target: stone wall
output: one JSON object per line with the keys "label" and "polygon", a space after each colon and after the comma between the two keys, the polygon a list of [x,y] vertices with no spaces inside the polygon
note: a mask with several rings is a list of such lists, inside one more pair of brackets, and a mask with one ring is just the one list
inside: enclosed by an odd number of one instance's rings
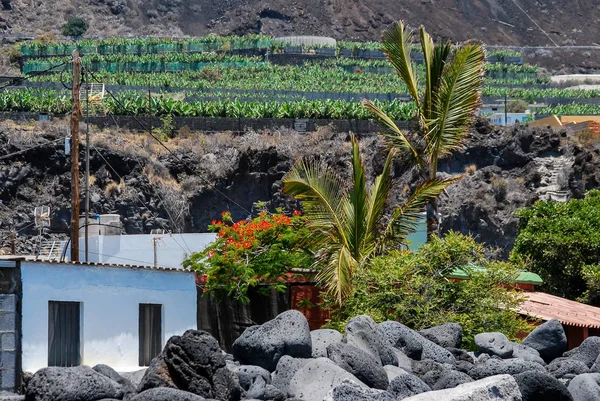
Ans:
{"label": "stone wall", "polygon": [[16,387],[17,379],[18,358],[17,347],[18,330],[17,323],[17,294],[0,294],[0,372],[1,390],[6,391],[15,391]]}
{"label": "stone wall", "polygon": [[[221,132],[230,131],[236,133],[243,133],[252,130],[275,129],[285,128],[303,132],[314,132],[320,127],[330,127],[335,132],[351,132],[359,134],[377,133],[382,127],[372,120],[347,120],[272,118],[237,118],[217,117],[213,118],[199,117],[173,117],[173,124],[175,129],[186,127],[193,131],[208,132]],[[155,129],[162,126],[160,117],[138,116],[93,116],[88,118],[90,124],[103,128],[120,127],[140,131],[148,130],[151,125]],[[0,113],[0,120],[26,121],[39,119],[39,113]],[[397,121],[396,123],[400,129],[409,129],[409,121]],[[56,115],[55,118],[64,118],[68,116]]]}
{"label": "stone wall", "polygon": [[10,261],[0,261],[0,391],[15,391],[20,387],[21,379],[21,352],[20,348],[21,338],[21,306],[22,288],[20,267],[18,262]]}

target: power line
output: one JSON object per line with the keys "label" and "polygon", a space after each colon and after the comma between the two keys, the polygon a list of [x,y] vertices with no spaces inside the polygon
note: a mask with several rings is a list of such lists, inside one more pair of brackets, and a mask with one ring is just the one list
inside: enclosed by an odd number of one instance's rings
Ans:
{"label": "power line", "polygon": [[0,160],[6,159],[16,155],[28,152],[30,150],[43,146],[49,145],[65,139],[65,137],[62,137],[55,140],[36,145],[26,149],[19,151],[6,155],[0,157]]}
{"label": "power line", "polygon": [[[165,211],[170,221],[173,226],[173,229],[176,229],[176,224],[168,208],[164,199],[157,191],[156,194],[164,206]],[[92,145],[96,151],[102,158],[118,176],[120,180],[123,179],[110,164],[100,153],[96,147]],[[141,161],[136,156],[132,154],[132,156],[137,163],[141,170],[144,170]],[[142,201],[141,197],[138,196],[143,205],[151,212],[149,207]],[[108,113],[113,119],[116,124],[116,121],[112,115],[113,114]],[[152,217],[159,217],[156,215]],[[186,250],[182,248],[185,251]],[[118,123],[117,126],[118,128]],[[136,194],[137,196],[137,191]]]}
{"label": "power line", "polygon": [[[179,161],[185,164],[189,163],[182,159],[174,152],[170,149],[158,138],[153,134],[149,132],[148,127],[144,124],[134,115],[132,115],[133,119],[141,126],[143,130],[148,131],[148,135],[149,135],[161,145],[167,152],[175,157]],[[241,205],[224,193],[217,188],[205,179],[202,176],[198,175],[199,178],[204,181],[205,184],[209,186],[219,194],[230,202],[249,214],[252,215],[253,213]],[[120,100],[116,98],[110,90],[106,89],[106,93],[108,93],[111,97],[119,106],[123,108],[123,104]],[[91,75],[93,79],[100,83],[96,78],[92,72],[86,69],[87,73]],[[193,171],[195,167],[188,165],[189,168]]]}
{"label": "power line", "polygon": [[15,79],[5,85],[1,86],[0,90],[4,90],[6,88],[11,86],[15,86],[18,83],[22,83],[22,82],[30,79],[36,76],[44,74],[51,71],[56,68],[60,67],[67,64],[68,63],[64,62],[63,63],[56,65],[50,67],[46,69],[41,71],[37,71],[32,73],[27,76],[23,77],[15,77]]}
{"label": "power line", "polygon": [[518,4],[516,0],[512,0],[515,5],[527,16],[529,20],[535,24],[544,34],[555,46],[559,47],[559,46],[549,35],[530,15]]}
{"label": "power line", "polygon": [[[111,164],[93,144],[91,144],[92,147],[102,159],[108,166],[116,175],[120,179],[118,180],[123,180],[123,177],[119,175],[115,168]],[[133,191],[138,199],[142,204],[154,218],[160,217],[151,210],[151,209],[145,202],[141,196],[136,192],[138,191]],[[184,249],[175,239],[176,244],[186,253],[189,252],[191,255],[191,249],[187,246],[188,250]],[[140,161],[136,159],[139,165]],[[172,225],[175,222],[171,220]],[[182,236],[182,240],[185,241]],[[164,199],[163,202],[164,204]]]}
{"label": "power line", "polygon": [[[119,180],[123,180],[123,177],[118,174],[118,173],[109,161],[103,156],[99,150],[95,145],[91,144],[92,147],[102,159],[108,166],[116,175],[119,179]],[[151,217],[158,217],[158,215],[154,214],[150,208],[144,201],[141,196],[136,192],[138,191],[134,191],[135,195],[145,208],[154,216]]]}

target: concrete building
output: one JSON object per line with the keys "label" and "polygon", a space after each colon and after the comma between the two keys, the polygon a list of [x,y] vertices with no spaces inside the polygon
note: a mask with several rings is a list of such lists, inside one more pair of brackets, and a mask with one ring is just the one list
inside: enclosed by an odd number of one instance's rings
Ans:
{"label": "concrete building", "polygon": [[179,335],[189,329],[196,328],[197,292],[194,273],[183,269],[159,268],[118,264],[94,264],[27,260],[23,258],[0,259],[0,367],[1,389],[10,391],[20,384],[20,371],[34,371],[47,366],[65,366],[107,364],[119,371],[132,371],[148,365],[172,335]]}
{"label": "concrete building", "polygon": [[494,124],[504,126],[509,125],[513,125],[517,123],[525,124],[532,116],[531,112],[519,113],[509,113],[497,112],[499,113],[494,113],[488,116],[488,119]]}
{"label": "concrete building", "polygon": [[[187,257],[193,253],[202,251],[206,246],[215,240],[217,234],[211,233],[198,233],[182,234],[164,233],[166,234],[112,235],[100,235],[90,236],[88,240],[89,246],[88,261],[95,263],[124,264],[134,264],[146,266],[159,266],[177,269],[182,268],[181,264]],[[79,238],[79,257],[81,261],[85,261],[85,238]],[[66,255],[70,255],[70,250],[67,250]]]}

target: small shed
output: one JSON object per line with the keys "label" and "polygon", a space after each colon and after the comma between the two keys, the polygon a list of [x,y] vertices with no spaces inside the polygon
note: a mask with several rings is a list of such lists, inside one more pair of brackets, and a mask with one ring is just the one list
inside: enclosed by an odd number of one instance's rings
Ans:
{"label": "small shed", "polygon": [[[129,265],[40,261],[17,257],[12,260],[0,260],[0,350],[2,390],[12,390],[20,384],[20,371],[34,371],[47,366],[68,366],[106,364],[120,371],[134,371],[149,365],[151,360],[160,352],[169,338],[197,327],[197,292],[194,272],[182,269]],[[13,378],[5,380],[4,375]]]}

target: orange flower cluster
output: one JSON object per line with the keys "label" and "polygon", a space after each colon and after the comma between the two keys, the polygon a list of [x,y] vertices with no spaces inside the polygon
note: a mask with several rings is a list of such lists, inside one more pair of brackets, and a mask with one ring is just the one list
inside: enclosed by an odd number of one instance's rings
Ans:
{"label": "orange flower cluster", "polygon": [[[213,229],[218,229],[218,237],[226,239],[225,244],[230,247],[240,250],[249,249],[258,243],[257,238],[257,234],[266,232],[272,229],[278,229],[292,224],[291,218],[283,214],[269,215],[263,211],[259,217],[250,221],[242,220],[228,226],[224,221],[212,220]],[[222,212],[225,219],[230,218],[229,212]],[[294,216],[299,216],[302,214],[294,212]],[[208,257],[213,256],[209,252]]]}

